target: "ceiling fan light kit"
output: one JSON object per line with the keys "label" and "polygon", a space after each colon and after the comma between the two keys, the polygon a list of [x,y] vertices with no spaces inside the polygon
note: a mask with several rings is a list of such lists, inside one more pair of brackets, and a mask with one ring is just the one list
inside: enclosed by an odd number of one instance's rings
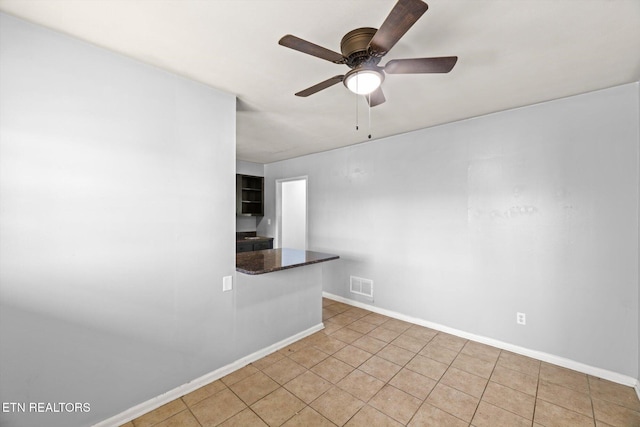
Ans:
{"label": "ceiling fan light kit", "polygon": [[351,91],[359,95],[367,95],[379,88],[384,79],[384,75],[381,69],[368,68],[364,67],[360,67],[349,71],[344,77],[343,84]]}
{"label": "ceiling fan light kit", "polygon": [[344,75],[337,75],[297,93],[294,95],[305,97],[316,93],[341,82],[350,90],[356,94],[365,95],[371,108],[381,104],[386,100],[381,86],[386,74],[449,73],[457,61],[457,56],[443,57],[399,59],[390,60],[385,66],[378,66],[379,62],[400,39],[426,11],[429,7],[421,0],[399,0],[393,8],[379,29],[367,27],[352,30],[343,37],[340,44],[341,54],[292,35],[286,35],[280,39],[279,44],[290,48],[334,63],[347,65],[351,70]]}

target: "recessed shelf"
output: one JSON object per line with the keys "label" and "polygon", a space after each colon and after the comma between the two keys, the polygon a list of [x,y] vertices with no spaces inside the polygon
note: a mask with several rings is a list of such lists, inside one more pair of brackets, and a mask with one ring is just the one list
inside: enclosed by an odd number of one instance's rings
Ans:
{"label": "recessed shelf", "polygon": [[263,216],[264,212],[264,178],[262,177],[248,175],[236,174],[236,214],[243,216]]}

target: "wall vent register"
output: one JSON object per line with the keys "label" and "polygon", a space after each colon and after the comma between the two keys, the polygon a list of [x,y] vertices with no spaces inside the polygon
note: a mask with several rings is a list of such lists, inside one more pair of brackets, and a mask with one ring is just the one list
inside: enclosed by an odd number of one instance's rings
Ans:
{"label": "wall vent register", "polygon": [[373,299],[373,282],[371,279],[367,279],[354,276],[350,276],[350,292],[354,294],[365,296]]}

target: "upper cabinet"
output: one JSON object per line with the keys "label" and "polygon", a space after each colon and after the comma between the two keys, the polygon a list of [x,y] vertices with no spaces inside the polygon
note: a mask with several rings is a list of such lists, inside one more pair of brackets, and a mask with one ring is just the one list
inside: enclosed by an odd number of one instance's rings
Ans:
{"label": "upper cabinet", "polygon": [[264,216],[264,177],[236,174],[236,214],[244,216]]}

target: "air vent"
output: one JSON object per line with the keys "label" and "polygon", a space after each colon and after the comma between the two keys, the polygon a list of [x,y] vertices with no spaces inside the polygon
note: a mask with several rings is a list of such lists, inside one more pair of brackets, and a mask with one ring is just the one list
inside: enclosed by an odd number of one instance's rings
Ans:
{"label": "air vent", "polygon": [[365,296],[373,299],[373,281],[369,279],[366,279],[354,276],[350,276],[350,292],[354,294]]}

